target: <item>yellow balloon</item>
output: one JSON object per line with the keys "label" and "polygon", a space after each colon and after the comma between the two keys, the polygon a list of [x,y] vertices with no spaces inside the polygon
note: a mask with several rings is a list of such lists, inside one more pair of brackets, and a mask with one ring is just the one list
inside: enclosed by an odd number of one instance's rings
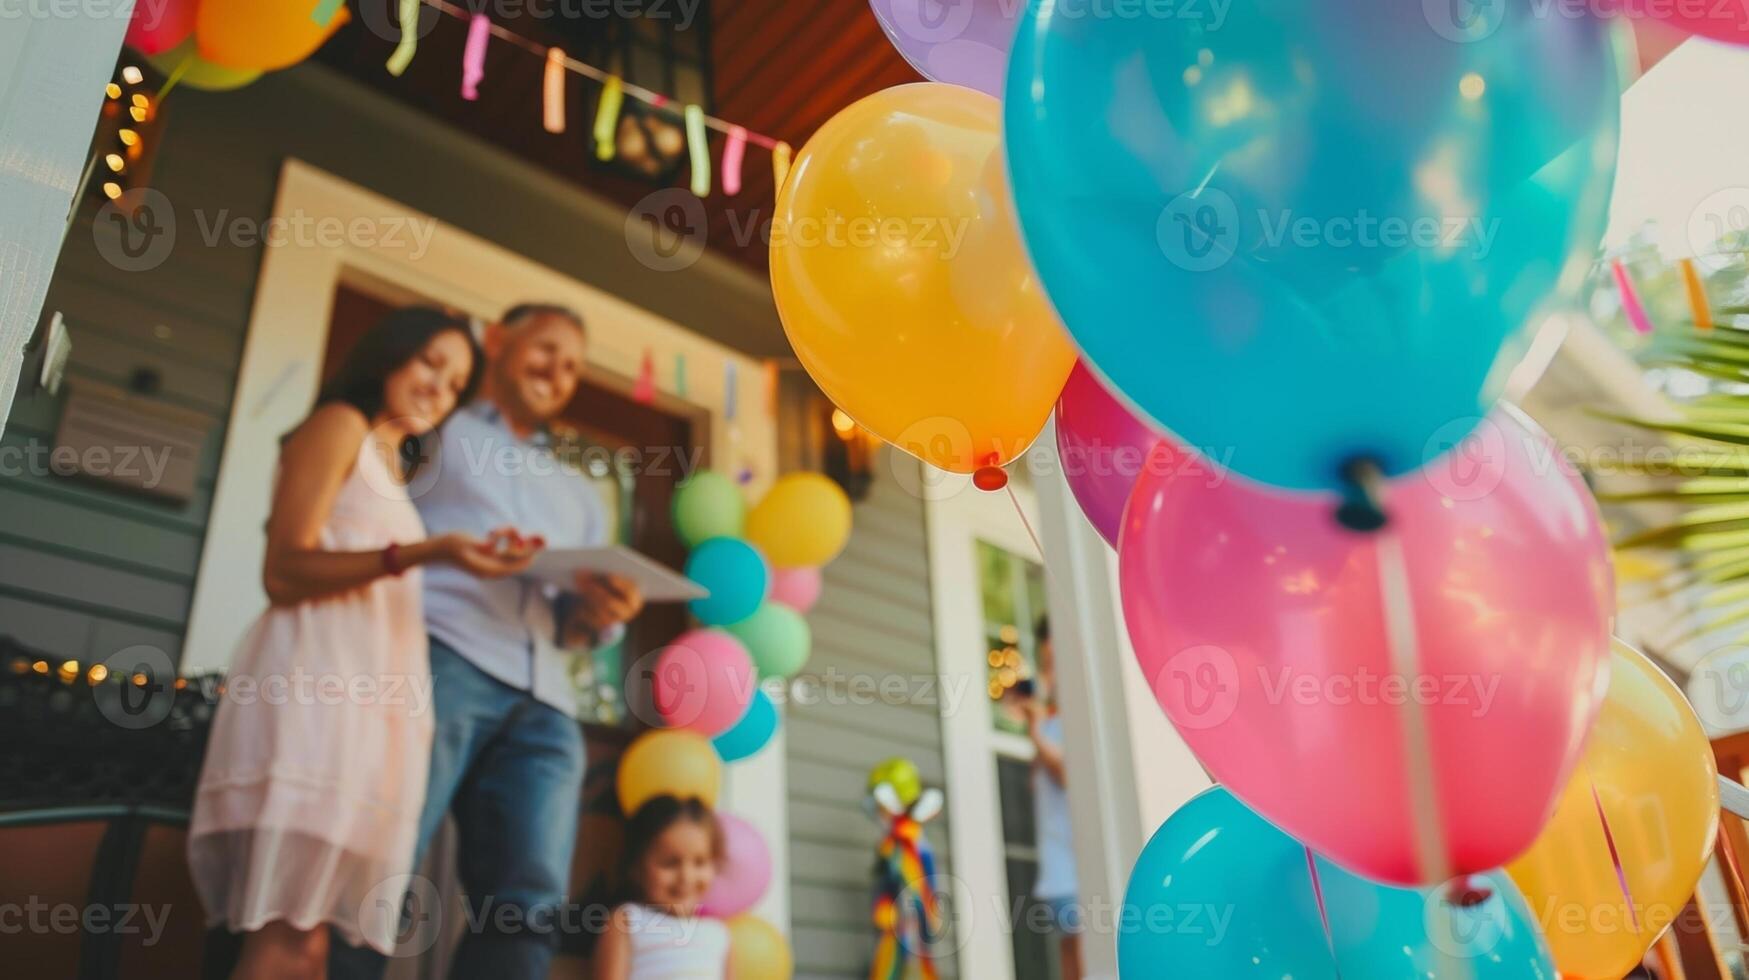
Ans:
{"label": "yellow balloon", "polygon": [[920,798],[923,787],[920,773],[916,765],[909,759],[894,757],[883,761],[870,772],[867,789],[871,792],[882,783],[891,784],[902,805],[909,807]]}
{"label": "yellow balloon", "polygon": [[847,544],[852,525],[852,508],[848,497],[834,481],[818,473],[793,473],[780,478],[746,517],[744,535],[777,568],[819,567],[835,558]]}
{"label": "yellow balloon", "polygon": [[803,148],[778,198],[771,242],[771,283],[786,333],[802,364],[830,398],[858,423],[904,451],[947,470],[965,473],[1005,464],[1025,451],[1044,424],[1074,364],[1074,351],[1028,261],[1010,205],[1001,145],[1001,105],[988,95],[957,86],[922,82],[888,89],[854,103],[825,124]]}
{"label": "yellow balloon", "polygon": [[730,980],[790,980],[793,973],[793,956],[787,940],[777,928],[763,919],[744,914],[728,920],[727,925],[730,935],[729,965],[725,975]]}
{"label": "yellow balloon", "polygon": [[[1607,697],[1588,740],[1586,752],[1562,796],[1555,813],[1530,850],[1507,868],[1542,926],[1560,973],[1575,980],[1617,980],[1636,964],[1687,903],[1713,850],[1719,815],[1717,772],[1709,741],[1696,715],[1677,687],[1643,655],[1616,640]],[[1613,839],[1632,904],[1626,898],[1609,848]],[[1608,836],[1598,812],[1599,803],[1607,820]]]}
{"label": "yellow balloon", "polygon": [[680,798],[696,797],[714,808],[718,797],[721,779],[721,760],[709,740],[693,732],[681,730],[654,730],[639,736],[628,748],[620,760],[617,778],[618,795],[623,810],[628,816],[653,797],[668,795]]}
{"label": "yellow balloon", "polygon": [[327,25],[317,23],[311,15],[317,5],[311,0],[201,0],[197,15],[195,34],[199,55],[208,62],[231,69],[269,71],[291,66],[310,56],[351,16],[343,5]]}
{"label": "yellow balloon", "polygon": [[181,73],[176,85],[207,91],[229,91],[248,85],[260,78],[263,72],[252,69],[232,69],[209,62],[199,57],[195,41],[192,37],[175,48],[146,58],[154,68],[168,77],[175,77],[180,69]]}

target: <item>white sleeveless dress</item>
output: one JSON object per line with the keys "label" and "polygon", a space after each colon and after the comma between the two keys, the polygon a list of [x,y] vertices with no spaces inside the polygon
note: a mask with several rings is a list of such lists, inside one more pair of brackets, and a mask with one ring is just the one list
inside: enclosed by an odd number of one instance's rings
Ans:
{"label": "white sleeveless dress", "polygon": [[680,918],[643,905],[625,905],[632,950],[629,980],[725,980],[729,948],[729,932],[721,921],[704,917]]}
{"label": "white sleeveless dress", "polygon": [[[253,931],[276,919],[304,930],[325,922],[349,943],[393,952],[404,894],[410,882],[418,820],[425,793],[433,726],[430,671],[419,572],[415,569],[339,595],[265,611],[236,651],[214,721],[190,827],[188,860],[211,926],[222,924],[234,931]],[[323,550],[375,551],[424,539],[424,527],[408,495],[367,439],[320,536]]]}

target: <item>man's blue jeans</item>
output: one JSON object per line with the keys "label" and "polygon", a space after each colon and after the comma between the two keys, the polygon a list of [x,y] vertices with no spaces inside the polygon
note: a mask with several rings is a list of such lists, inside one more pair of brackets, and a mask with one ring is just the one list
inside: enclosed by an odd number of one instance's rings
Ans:
{"label": "man's blue jeans", "polygon": [[[578,722],[526,693],[489,677],[435,637],[430,649],[436,722],[426,801],[421,814],[416,863],[422,859],[448,811],[453,811],[459,828],[459,877],[468,898],[468,924],[453,961],[451,977],[514,980],[545,978],[559,939],[559,910],[565,904],[585,771],[584,746]],[[332,980],[371,980],[382,975],[386,958],[371,950],[334,941],[329,972]]]}

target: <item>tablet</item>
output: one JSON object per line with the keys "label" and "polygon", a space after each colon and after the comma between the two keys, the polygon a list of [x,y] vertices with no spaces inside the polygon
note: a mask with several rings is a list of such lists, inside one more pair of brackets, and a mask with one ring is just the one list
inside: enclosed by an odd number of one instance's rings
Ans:
{"label": "tablet", "polygon": [[696,582],[640,553],[622,546],[545,550],[536,557],[526,573],[527,577],[568,590],[572,589],[578,572],[590,572],[618,575],[637,583],[647,603],[677,602],[708,597],[709,592]]}

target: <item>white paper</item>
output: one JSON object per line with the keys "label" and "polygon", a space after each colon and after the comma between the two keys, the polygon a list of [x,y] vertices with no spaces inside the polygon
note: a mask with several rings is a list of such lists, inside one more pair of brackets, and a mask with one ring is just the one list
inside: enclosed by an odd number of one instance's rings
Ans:
{"label": "white paper", "polygon": [[620,546],[595,548],[546,550],[537,556],[527,572],[528,577],[568,590],[572,589],[577,572],[590,572],[618,575],[637,583],[646,602],[675,602],[708,597],[709,591],[681,574],[633,550]]}

